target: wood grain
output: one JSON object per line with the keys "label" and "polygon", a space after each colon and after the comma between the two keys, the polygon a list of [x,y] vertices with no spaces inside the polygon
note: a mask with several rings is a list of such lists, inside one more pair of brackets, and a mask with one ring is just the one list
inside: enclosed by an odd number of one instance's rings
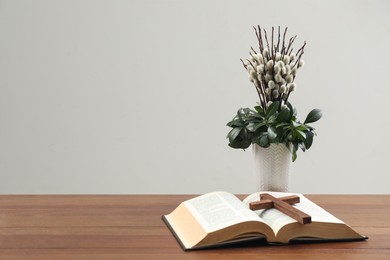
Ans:
{"label": "wood grain", "polygon": [[309,257],[317,259],[388,259],[390,254],[390,195],[308,195],[307,197],[350,225],[359,232],[369,237],[368,241],[356,242],[298,244],[283,246],[271,246],[258,242],[225,248],[186,252],[182,250],[161,219],[162,215],[170,212],[181,202],[196,195],[0,195],[0,259],[144,259],[254,259],[261,256],[267,259],[300,259]]}
{"label": "wood grain", "polygon": [[[252,210],[268,209],[274,207],[274,204],[272,200],[264,199],[258,201],[252,202],[249,203],[249,208]],[[300,201],[300,197],[296,195],[290,195],[292,196],[279,197],[278,199],[283,201],[291,205],[294,204],[301,202]],[[260,200],[260,195],[259,198]]]}

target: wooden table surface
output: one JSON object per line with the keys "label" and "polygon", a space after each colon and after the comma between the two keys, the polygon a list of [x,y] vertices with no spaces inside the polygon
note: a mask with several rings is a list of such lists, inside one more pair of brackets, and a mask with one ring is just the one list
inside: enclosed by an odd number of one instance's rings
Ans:
{"label": "wooden table surface", "polygon": [[302,259],[303,257],[317,259],[390,259],[390,195],[307,195],[307,197],[350,225],[360,233],[369,236],[368,241],[330,243],[298,244],[283,246],[271,246],[263,244],[250,244],[233,247],[184,252],[161,219],[162,215],[171,212],[180,202],[195,196],[191,195],[0,195],[0,259],[144,259],[247,259],[251,258]]}

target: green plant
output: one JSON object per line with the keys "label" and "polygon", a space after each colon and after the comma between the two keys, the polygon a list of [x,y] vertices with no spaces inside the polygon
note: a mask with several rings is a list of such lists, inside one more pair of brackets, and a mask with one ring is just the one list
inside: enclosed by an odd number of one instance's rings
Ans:
{"label": "green plant", "polygon": [[227,125],[232,128],[227,136],[230,147],[246,149],[252,144],[257,144],[264,148],[269,147],[271,143],[285,143],[292,153],[292,160],[296,161],[298,148],[305,151],[311,147],[315,133],[313,127],[308,124],[318,121],[322,116],[322,112],[318,109],[313,109],[307,116],[302,124],[297,118],[297,112],[288,100],[290,95],[296,88],[295,78],[299,68],[303,67],[304,63],[301,58],[304,52],[305,42],[301,48],[295,53],[293,53],[292,45],[296,36],[290,38],[287,45],[285,39],[287,27],[281,39],[280,28],[278,26],[278,39],[277,44],[274,44],[274,29],[272,26],[271,46],[270,50],[267,34],[264,29],[264,40],[260,26],[258,28],[254,27],[259,44],[259,54],[252,48],[250,54],[251,58],[245,61],[241,60],[245,68],[248,72],[250,81],[254,84],[259,97],[259,105],[253,109],[245,108],[241,108],[237,111],[237,115]]}

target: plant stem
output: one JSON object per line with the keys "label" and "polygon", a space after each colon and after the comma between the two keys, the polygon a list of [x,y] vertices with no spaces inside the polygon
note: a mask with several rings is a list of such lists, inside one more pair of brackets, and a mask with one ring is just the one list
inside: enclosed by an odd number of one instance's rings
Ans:
{"label": "plant stem", "polygon": [[290,46],[291,47],[297,36],[295,34],[295,36],[290,38],[289,44],[286,50],[286,55],[289,51]]}
{"label": "plant stem", "polygon": [[259,48],[261,55],[263,51],[263,46],[261,37],[260,36],[258,31],[254,25],[253,27],[255,31],[256,35],[256,36],[258,40]]}
{"label": "plant stem", "polygon": [[[306,41],[305,41],[302,47],[298,50],[296,56],[297,54],[297,59],[293,66],[294,67],[297,63],[299,66],[299,62],[304,52],[304,48],[306,44]],[[298,66],[297,67],[298,69]]]}
{"label": "plant stem", "polygon": [[[267,44],[268,52],[270,52],[269,44],[266,31],[267,30],[263,29],[265,38]],[[269,56],[267,59],[268,59],[271,57]]]}
{"label": "plant stem", "polygon": [[283,35],[282,46],[281,52],[282,54],[282,60],[284,56],[285,46],[285,39],[286,33],[288,29],[288,27],[286,27]]}
{"label": "plant stem", "polygon": [[274,41],[274,28],[272,25],[272,30],[271,45],[271,55],[274,61],[275,57],[274,48],[274,43],[273,45]]}
{"label": "plant stem", "polygon": [[279,52],[280,37],[280,26],[278,26],[278,41],[276,47],[276,51]]}
{"label": "plant stem", "polygon": [[258,27],[258,31],[259,35],[262,48],[261,53],[262,55],[264,50],[264,45],[262,37],[261,27],[259,25]]}
{"label": "plant stem", "polygon": [[289,91],[287,94],[285,101],[286,105],[287,104],[289,96],[291,92]]}
{"label": "plant stem", "polygon": [[257,54],[257,53],[252,46],[250,47],[252,51],[256,54]]}

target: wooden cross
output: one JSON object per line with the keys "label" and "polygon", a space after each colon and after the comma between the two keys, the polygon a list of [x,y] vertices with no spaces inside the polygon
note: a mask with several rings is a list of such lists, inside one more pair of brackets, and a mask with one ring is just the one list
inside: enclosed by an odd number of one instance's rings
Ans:
{"label": "wooden cross", "polygon": [[291,204],[300,203],[300,197],[295,195],[277,198],[267,193],[263,193],[265,194],[260,194],[260,201],[252,202],[249,205],[250,209],[253,210],[275,208],[287,215],[293,218],[302,224],[306,224],[311,223],[311,216],[291,206]]}

